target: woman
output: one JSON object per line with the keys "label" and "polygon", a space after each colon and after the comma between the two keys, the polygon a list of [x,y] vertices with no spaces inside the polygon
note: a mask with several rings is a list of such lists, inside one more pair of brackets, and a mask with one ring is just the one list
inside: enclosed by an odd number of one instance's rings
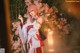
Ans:
{"label": "woman", "polygon": [[26,32],[27,36],[27,45],[28,53],[42,53],[42,49],[41,48],[44,44],[39,34],[39,30],[41,26],[41,25],[43,22],[43,18],[42,17],[44,16],[39,16],[38,12],[38,8],[35,6],[30,6],[30,9],[28,9],[29,13],[31,17],[28,19],[30,19],[30,23],[26,25],[28,26],[26,27],[27,29],[27,34]]}

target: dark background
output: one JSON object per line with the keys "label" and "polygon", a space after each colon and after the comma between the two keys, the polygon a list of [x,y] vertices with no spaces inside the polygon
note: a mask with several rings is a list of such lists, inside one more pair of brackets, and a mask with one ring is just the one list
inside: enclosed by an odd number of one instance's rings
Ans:
{"label": "dark background", "polygon": [[6,36],[7,38],[6,26],[5,13],[4,5],[4,1],[2,0],[0,0],[0,48],[5,48],[6,53],[7,53],[7,39]]}

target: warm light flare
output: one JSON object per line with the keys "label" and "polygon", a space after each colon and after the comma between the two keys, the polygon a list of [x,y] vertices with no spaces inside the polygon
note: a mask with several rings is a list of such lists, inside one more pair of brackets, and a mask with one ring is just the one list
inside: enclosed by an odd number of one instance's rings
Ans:
{"label": "warm light flare", "polygon": [[53,30],[52,32],[49,28],[48,31],[47,37],[49,46],[53,45],[53,41],[54,43],[53,38]]}
{"label": "warm light flare", "polygon": [[48,30],[48,35],[53,35],[53,31],[49,29]]}
{"label": "warm light flare", "polygon": [[50,52],[54,52],[56,50],[52,49],[47,50]]}
{"label": "warm light flare", "polygon": [[51,34],[49,37],[48,35],[48,43],[50,46],[53,45],[53,41],[54,43],[53,38]]}
{"label": "warm light flare", "polygon": [[75,16],[75,18],[80,19],[78,17],[80,14],[79,10],[80,12],[80,1],[75,0],[77,1],[72,0],[74,1],[69,1],[65,2],[61,5],[61,9],[63,6],[63,10],[67,12],[71,15]]}

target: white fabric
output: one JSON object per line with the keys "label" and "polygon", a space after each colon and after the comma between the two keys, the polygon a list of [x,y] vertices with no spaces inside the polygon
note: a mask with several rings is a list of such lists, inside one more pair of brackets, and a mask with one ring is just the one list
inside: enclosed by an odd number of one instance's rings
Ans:
{"label": "white fabric", "polygon": [[[37,37],[36,34],[39,34],[38,30],[40,26],[39,22],[38,24],[37,21],[34,21],[32,24],[28,18],[26,25],[25,23],[22,28],[22,33],[24,38],[24,42],[26,42],[27,39],[27,43],[29,43],[30,45],[30,50],[32,50],[32,49],[40,47],[40,41]],[[33,29],[32,27],[28,32],[27,34],[27,28],[29,25],[33,25]],[[32,38],[32,45],[28,42],[31,40],[30,39]]]}
{"label": "white fabric", "polygon": [[20,26],[16,29],[18,29],[20,38],[22,43],[22,46],[25,52],[26,52],[25,46],[24,43],[25,45],[24,39],[24,35],[23,37],[21,26]]}
{"label": "white fabric", "polygon": [[31,51],[30,49],[28,53],[34,53],[34,49],[31,49]]}
{"label": "white fabric", "polygon": [[32,48],[36,48],[40,47],[40,41],[37,37],[36,34],[39,34],[38,30],[40,25],[40,24],[35,21],[33,23],[33,28],[30,29],[28,33],[28,43],[32,37],[32,46],[30,43],[30,50],[34,49]]}
{"label": "white fabric", "polygon": [[33,24],[35,29],[38,30],[40,27],[41,26],[40,23],[39,24],[36,20]]}
{"label": "white fabric", "polygon": [[32,23],[30,21],[28,17],[27,21],[28,22],[24,24],[22,28],[22,33],[24,37],[24,42],[26,42],[27,38],[27,26]]}
{"label": "white fabric", "polygon": [[24,42],[26,42],[27,38],[27,32],[26,34],[27,30],[26,32],[27,26],[28,25],[23,25],[22,32],[24,38]]}
{"label": "white fabric", "polygon": [[20,38],[23,39],[24,37],[23,38],[21,26],[20,26],[16,29],[18,29]]}

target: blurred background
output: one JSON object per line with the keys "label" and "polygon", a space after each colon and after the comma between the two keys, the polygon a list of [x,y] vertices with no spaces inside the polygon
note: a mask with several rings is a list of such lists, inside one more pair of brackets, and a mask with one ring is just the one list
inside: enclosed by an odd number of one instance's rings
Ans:
{"label": "blurred background", "polygon": [[[48,32],[51,32],[46,34],[47,35],[47,39],[45,41],[44,39],[45,45],[43,48],[43,52],[46,53],[80,53],[80,2],[72,2],[72,1],[80,1],[78,0],[68,0],[71,1],[71,2],[67,2],[66,0],[44,0],[41,2],[47,3],[50,7],[55,6],[58,10],[59,12],[59,16],[61,13],[63,18],[64,16],[66,18],[68,23],[70,26],[70,33],[66,35],[66,34],[63,33],[59,30],[57,30],[56,27],[52,27],[56,29],[56,30],[52,31],[51,30],[46,28]],[[1,1],[0,14],[0,48],[5,48],[6,49],[6,53],[8,53],[7,50],[8,52],[7,41],[7,37],[6,39],[7,35],[6,26],[5,14],[4,5],[4,1]],[[12,14],[11,15],[11,20],[17,19],[18,15],[18,13],[21,13],[22,16],[25,12],[26,11],[25,7],[26,8],[23,0],[11,0],[9,1],[10,7],[10,13],[14,13]],[[19,8],[20,10],[21,11],[18,10]],[[22,3],[21,5],[19,4]]]}

